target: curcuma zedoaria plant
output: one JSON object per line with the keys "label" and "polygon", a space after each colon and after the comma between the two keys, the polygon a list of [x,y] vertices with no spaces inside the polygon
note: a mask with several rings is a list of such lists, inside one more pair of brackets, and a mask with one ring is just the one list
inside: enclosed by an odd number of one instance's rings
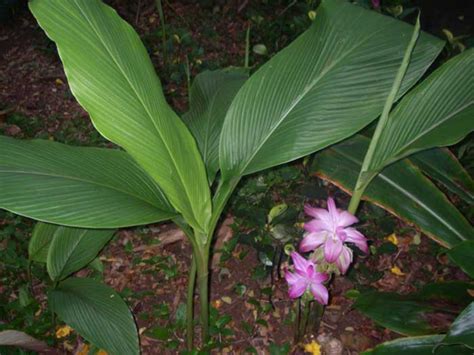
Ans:
{"label": "curcuma zedoaria plant", "polygon": [[[250,77],[246,70],[232,69],[201,73],[195,78],[191,91],[189,111],[181,119],[167,103],[158,77],[138,35],[113,9],[98,0],[31,0],[30,9],[40,25],[57,46],[72,93],[88,113],[97,131],[121,148],[117,150],[67,146],[49,141],[20,141],[0,136],[0,207],[37,220],[65,226],[92,229],[113,229],[171,220],[184,230],[192,246],[193,252],[188,297],[188,347],[193,345],[192,311],[194,280],[196,272],[200,299],[200,322],[203,344],[208,339],[208,264],[213,235],[228,200],[242,177],[310,154],[353,135],[380,115],[413,30],[412,26],[340,0],[323,1],[312,26],[290,45],[273,57]],[[411,61],[394,98],[401,98],[422,76],[441,50],[442,41],[421,32],[411,57]],[[344,246],[339,256],[332,248],[330,256],[343,265],[350,259]],[[121,345],[120,335],[102,330],[101,334],[111,336]],[[90,331],[88,340],[100,346],[100,339]],[[88,325],[78,320],[75,326],[79,333]],[[134,353],[139,353],[137,340]],[[335,244],[327,239],[324,245]]]}

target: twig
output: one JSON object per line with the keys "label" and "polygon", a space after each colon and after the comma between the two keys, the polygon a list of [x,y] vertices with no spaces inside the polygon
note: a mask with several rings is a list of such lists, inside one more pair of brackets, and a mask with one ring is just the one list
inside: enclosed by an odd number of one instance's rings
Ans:
{"label": "twig", "polygon": [[249,1],[248,0],[244,0],[240,6],[238,8],[237,13],[239,13],[247,6]]}
{"label": "twig", "polygon": [[135,20],[135,25],[139,24],[138,23],[139,17],[140,17],[141,5],[141,0],[138,0],[137,10]]}

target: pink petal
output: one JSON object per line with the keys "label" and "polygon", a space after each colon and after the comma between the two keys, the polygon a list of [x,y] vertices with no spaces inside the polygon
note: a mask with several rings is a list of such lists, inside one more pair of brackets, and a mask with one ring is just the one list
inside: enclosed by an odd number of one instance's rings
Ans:
{"label": "pink petal", "polygon": [[324,252],[325,258],[327,262],[332,263],[336,261],[342,251],[343,244],[342,244],[341,240],[337,239],[335,241],[332,237],[328,237],[324,245]]}
{"label": "pink petal", "polygon": [[299,250],[304,253],[309,251],[314,250],[325,242],[327,236],[327,232],[322,231],[324,232],[317,232],[309,233],[304,237],[299,246]]}
{"label": "pink petal", "polygon": [[304,207],[304,210],[306,214],[317,219],[321,219],[322,220],[327,219],[329,218],[329,214],[327,210],[313,207],[308,204],[307,203]]}
{"label": "pink petal", "polygon": [[311,282],[316,283],[322,283],[328,280],[329,279],[329,275],[325,273],[317,272],[315,271],[311,277]]}
{"label": "pink petal", "polygon": [[345,246],[344,246],[342,251],[339,257],[336,262],[336,264],[341,273],[341,274],[345,274],[351,263],[353,259],[353,255],[351,249]]}
{"label": "pink petal", "polygon": [[294,273],[287,271],[285,273],[285,279],[290,286],[298,282],[299,278],[300,279],[302,278],[298,275]]}
{"label": "pink petal", "polygon": [[344,243],[347,238],[347,236],[343,227],[337,227],[336,230],[336,236]]}
{"label": "pink petal", "polygon": [[306,278],[311,279],[313,276],[315,272],[315,267],[312,263],[311,265],[308,265],[306,272]]}
{"label": "pink petal", "polygon": [[299,279],[297,283],[294,284],[289,287],[289,297],[293,299],[296,298],[300,297],[306,290],[308,285],[307,284],[306,280],[302,279]]}
{"label": "pink petal", "polygon": [[340,211],[338,220],[337,225],[341,227],[347,227],[358,222],[358,219],[353,215],[347,211]]}
{"label": "pink petal", "polygon": [[363,234],[358,231],[354,228],[345,228],[346,239],[345,240],[346,242],[350,242],[355,244],[360,250],[367,254],[368,254],[369,251],[367,243],[367,240]]}
{"label": "pink petal", "polygon": [[327,288],[323,285],[319,284],[311,284],[310,288],[313,295],[316,300],[321,304],[326,305],[328,302],[328,292]]}
{"label": "pink petal", "polygon": [[298,253],[296,252],[292,252],[291,255],[295,269],[296,272],[301,275],[305,275],[307,274],[307,270],[310,265],[314,266],[312,262],[307,260]]}
{"label": "pink petal", "polygon": [[328,231],[332,230],[332,225],[333,225],[331,220],[320,220],[314,219],[304,224],[304,229],[309,232],[319,232],[324,230],[328,230]]}
{"label": "pink petal", "polygon": [[335,202],[333,198],[329,197],[327,201],[327,205],[329,214],[330,215],[333,222],[336,222],[338,219],[339,213],[336,206]]}

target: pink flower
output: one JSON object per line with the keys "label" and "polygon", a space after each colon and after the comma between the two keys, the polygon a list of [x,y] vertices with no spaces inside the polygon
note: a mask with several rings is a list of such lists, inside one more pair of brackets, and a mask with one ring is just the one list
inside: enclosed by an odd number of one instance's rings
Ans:
{"label": "pink flower", "polygon": [[348,227],[358,222],[357,218],[349,212],[337,209],[333,198],[329,198],[327,202],[328,210],[318,208],[314,208],[308,205],[305,206],[305,213],[315,218],[309,222],[304,224],[304,228],[308,232],[302,241],[299,248],[301,252],[308,252],[322,246],[324,250],[324,256],[327,262],[336,264],[342,273],[344,274],[352,260],[352,251],[343,244],[349,242],[353,243],[363,252],[368,253],[368,247],[366,238],[358,231],[354,228]]}
{"label": "pink flower", "polygon": [[373,0],[371,1],[372,3],[373,8],[377,9],[380,8],[380,0]]}
{"label": "pink flower", "polygon": [[328,280],[329,276],[326,274],[317,272],[313,262],[304,258],[296,252],[292,252],[291,255],[293,261],[295,272],[293,273],[286,270],[285,278],[289,285],[289,297],[294,299],[303,295],[308,288],[319,303],[324,305],[328,303],[328,290],[322,283]]}

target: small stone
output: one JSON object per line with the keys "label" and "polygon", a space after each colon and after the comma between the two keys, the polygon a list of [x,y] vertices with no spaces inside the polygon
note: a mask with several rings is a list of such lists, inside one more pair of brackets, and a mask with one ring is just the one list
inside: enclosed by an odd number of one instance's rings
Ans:
{"label": "small stone", "polygon": [[333,337],[330,341],[323,346],[324,354],[329,355],[342,355],[344,349],[343,345],[341,341]]}

